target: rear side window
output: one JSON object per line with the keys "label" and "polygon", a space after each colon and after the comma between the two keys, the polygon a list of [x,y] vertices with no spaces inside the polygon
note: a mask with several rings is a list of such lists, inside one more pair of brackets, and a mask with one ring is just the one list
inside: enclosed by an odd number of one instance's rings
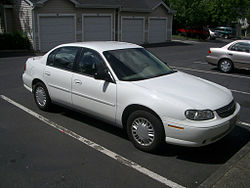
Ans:
{"label": "rear side window", "polygon": [[244,42],[239,42],[235,44],[230,47],[229,50],[235,51],[244,52],[250,53],[250,43]]}
{"label": "rear side window", "polygon": [[55,67],[62,69],[69,70],[73,70],[74,63],[76,60],[77,55],[80,48],[78,47],[64,47],[57,49],[50,53],[47,60],[47,65]]}

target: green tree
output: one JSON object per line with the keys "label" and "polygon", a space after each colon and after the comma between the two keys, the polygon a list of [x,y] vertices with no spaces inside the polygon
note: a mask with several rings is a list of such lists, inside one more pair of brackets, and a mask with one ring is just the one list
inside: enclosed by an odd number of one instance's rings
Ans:
{"label": "green tree", "polygon": [[241,18],[246,17],[248,13],[250,4],[249,5],[249,0],[214,0],[210,2],[209,12],[211,20],[209,22],[210,25],[215,25],[213,26],[220,25],[225,25],[231,26],[238,22],[238,19]]}
{"label": "green tree", "polygon": [[239,18],[245,17],[250,14],[249,11],[250,4],[250,0],[165,0],[166,4],[171,8],[177,11],[174,17],[174,25],[177,27],[185,27],[189,26],[194,27],[208,26],[217,26],[221,25],[225,26],[228,25],[232,25],[237,22]]}

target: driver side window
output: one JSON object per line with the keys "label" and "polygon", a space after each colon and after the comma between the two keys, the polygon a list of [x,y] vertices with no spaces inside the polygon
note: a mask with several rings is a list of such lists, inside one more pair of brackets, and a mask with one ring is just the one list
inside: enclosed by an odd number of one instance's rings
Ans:
{"label": "driver side window", "polygon": [[96,71],[96,66],[102,66],[104,69],[104,62],[100,55],[95,51],[93,50],[84,48],[77,67],[77,72],[91,76],[93,76]]}

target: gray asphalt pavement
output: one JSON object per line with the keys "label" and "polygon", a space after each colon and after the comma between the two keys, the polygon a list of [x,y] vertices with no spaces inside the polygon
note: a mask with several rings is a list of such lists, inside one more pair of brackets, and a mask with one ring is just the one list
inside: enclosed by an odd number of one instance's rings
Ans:
{"label": "gray asphalt pavement", "polygon": [[[70,187],[165,187],[165,185],[134,169],[119,162],[57,130],[13,105],[0,98],[0,187]],[[229,177],[222,173],[231,171],[232,177],[237,172],[230,168],[223,171],[230,161],[231,167],[239,168],[240,163],[234,161],[244,161],[247,152],[243,155],[237,155],[249,142],[250,135],[248,126],[243,124],[237,126],[230,134],[220,141],[211,145],[200,148],[189,148],[170,145],[166,144],[159,153],[155,154],[144,153],[134,148],[123,131],[110,125],[78,112],[72,111],[56,105],[52,112],[41,112],[36,106],[33,100],[33,96],[23,87],[21,78],[24,62],[30,56],[12,56],[10,53],[9,57],[0,58],[0,94],[5,96],[50,120],[100,145],[117,154],[122,156],[163,177],[184,187],[215,186],[219,187],[223,182],[223,178]],[[209,47],[224,46],[224,42],[213,41],[211,42],[201,42],[187,43],[177,42],[173,45],[157,45],[147,48],[169,64],[180,70],[218,83],[232,89],[236,100],[242,106],[240,121],[250,124],[250,72],[238,70],[230,76],[220,74],[215,67],[207,64],[204,60]],[[217,173],[217,177],[215,181],[210,178]]]}

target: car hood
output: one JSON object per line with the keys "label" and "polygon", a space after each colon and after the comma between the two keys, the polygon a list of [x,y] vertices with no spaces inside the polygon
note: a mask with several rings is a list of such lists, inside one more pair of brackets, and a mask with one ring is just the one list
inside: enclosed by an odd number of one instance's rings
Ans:
{"label": "car hood", "polygon": [[177,101],[179,105],[180,103],[185,104],[188,108],[199,109],[208,109],[215,110],[224,106],[231,102],[233,98],[231,92],[226,88],[212,82],[184,73],[180,72],[176,72],[171,74],[159,77],[149,79],[140,81],[132,82],[136,85],[148,89],[148,92],[153,92],[164,100],[172,100],[172,102]]}

